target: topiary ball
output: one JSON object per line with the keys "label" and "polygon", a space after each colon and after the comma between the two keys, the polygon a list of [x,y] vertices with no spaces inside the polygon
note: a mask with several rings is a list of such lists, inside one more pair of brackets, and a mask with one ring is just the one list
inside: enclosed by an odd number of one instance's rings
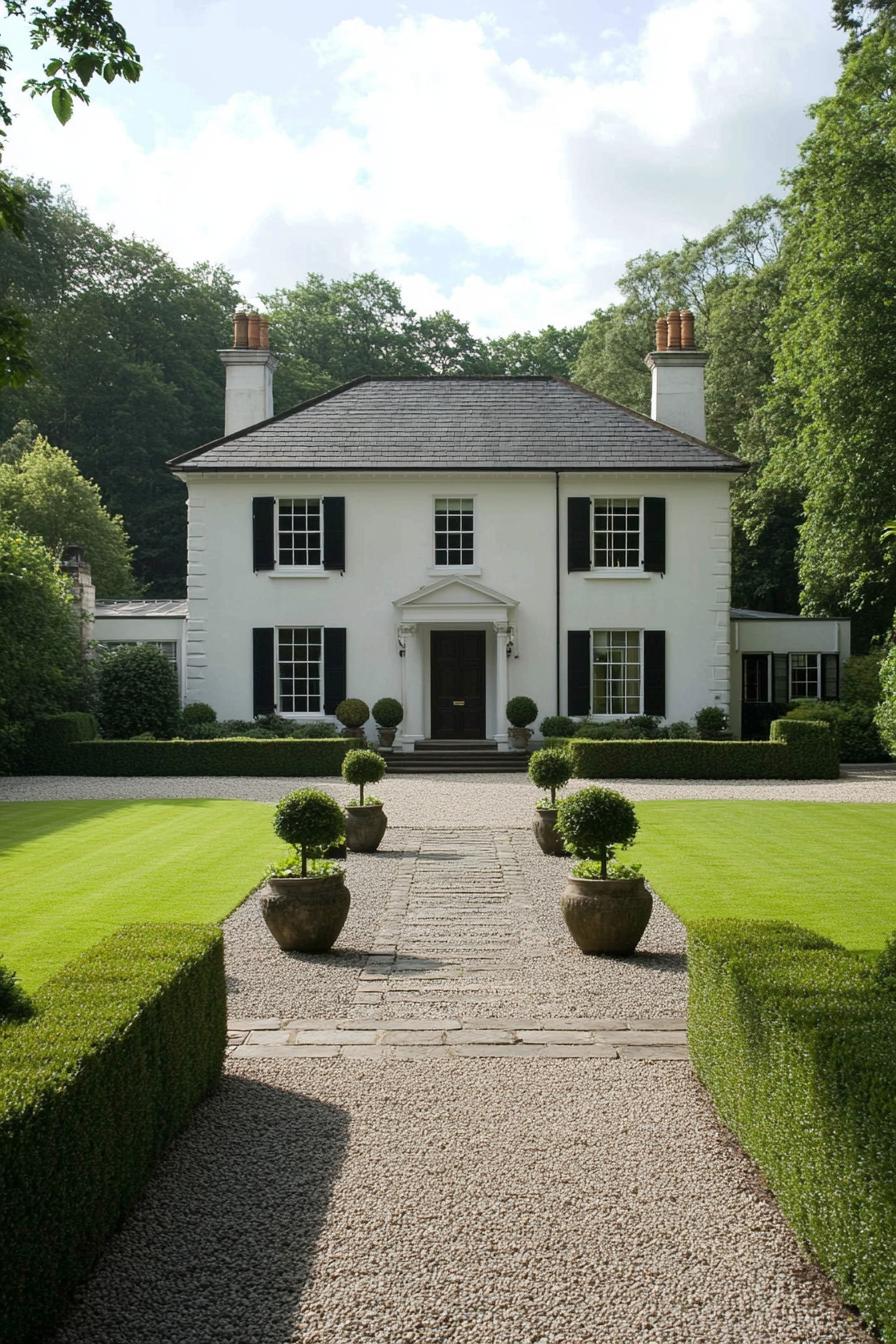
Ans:
{"label": "topiary ball", "polygon": [[347,752],[344,758],[341,769],[342,776],[346,782],[359,787],[363,784],[375,783],[382,779],[386,769],[386,763],[377,752],[369,750],[354,750]]}
{"label": "topiary ball", "polygon": [[512,726],[520,728],[526,727],[536,719],[538,711],[536,704],[531,698],[524,696],[510,698],[506,706],[506,716],[508,721]]}
{"label": "topiary ball", "polygon": [[545,716],[540,725],[541,734],[545,737],[570,737],[574,734],[576,726],[574,719],[564,715]]}
{"label": "topiary ball", "polygon": [[571,853],[580,858],[599,859],[605,854],[609,857],[615,848],[625,848],[632,843],[640,827],[632,803],[616,791],[598,787],[588,787],[559,803],[555,826]]}
{"label": "topiary ball", "polygon": [[362,700],[354,698],[346,698],[337,705],[335,712],[336,719],[346,727],[353,728],[361,727],[370,718],[370,710],[367,704]]}
{"label": "topiary ball", "polygon": [[530,759],[528,771],[530,779],[540,789],[562,788],[568,783],[572,773],[572,761],[565,751],[558,749],[545,749],[534,752]]}
{"label": "topiary ball", "polygon": [[184,706],[181,713],[183,723],[189,725],[210,724],[216,722],[217,718],[216,711],[208,704],[201,702],[192,702]]}
{"label": "topiary ball", "polygon": [[274,830],[278,837],[295,848],[316,849],[331,848],[341,837],[344,830],[344,817],[341,809],[335,800],[321,790],[307,788],[293,791],[281,799],[274,811]]}
{"label": "topiary ball", "polygon": [[390,697],[385,697],[376,701],[372,708],[372,715],[377,725],[383,728],[396,728],[403,720],[403,708],[399,701]]}

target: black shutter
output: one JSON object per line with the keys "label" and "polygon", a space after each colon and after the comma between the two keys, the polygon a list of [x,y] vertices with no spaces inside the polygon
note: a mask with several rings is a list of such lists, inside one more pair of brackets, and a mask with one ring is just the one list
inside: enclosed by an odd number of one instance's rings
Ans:
{"label": "black shutter", "polygon": [[568,656],[567,679],[568,684],[567,711],[568,715],[588,715],[591,709],[591,630],[569,630],[568,635]]}
{"label": "black shutter", "polygon": [[645,497],[643,501],[643,524],[644,528],[643,549],[643,571],[663,574],[666,570],[666,499],[659,497]]}
{"label": "black shutter", "polygon": [[274,521],[275,499],[271,497],[256,497],[252,502],[253,544],[253,568],[255,572],[274,570]]}
{"label": "black shutter", "polygon": [[643,678],[643,697],[644,713],[664,717],[666,712],[665,631],[646,631],[643,635],[643,655],[644,659]]}
{"label": "black shutter", "polygon": [[590,571],[592,567],[591,498],[571,497],[567,501],[567,534],[568,572],[577,572]]}
{"label": "black shutter", "polygon": [[324,497],[323,502],[323,568],[327,570],[344,571],[345,567],[345,497]]}
{"label": "black shutter", "polygon": [[275,708],[274,628],[253,628],[253,715],[270,714]]}
{"label": "black shutter", "polygon": [[823,654],[821,658],[822,666],[821,698],[825,700],[839,700],[839,656],[835,654]]}
{"label": "black shutter", "polygon": [[789,702],[790,698],[789,673],[789,656],[785,654],[773,654],[773,692],[772,699],[774,704],[783,705]]}
{"label": "black shutter", "polygon": [[346,698],[346,661],[347,633],[345,628],[328,627],[324,631],[324,713],[332,715],[340,702]]}

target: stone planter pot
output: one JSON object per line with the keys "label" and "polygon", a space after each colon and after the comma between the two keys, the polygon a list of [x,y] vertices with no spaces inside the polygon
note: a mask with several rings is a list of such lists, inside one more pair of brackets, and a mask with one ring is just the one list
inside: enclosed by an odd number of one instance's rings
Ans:
{"label": "stone planter pot", "polygon": [[526,750],[532,735],[532,729],[528,727],[520,727],[513,725],[508,725],[508,739],[511,747],[516,750]]}
{"label": "stone planter pot", "polygon": [[321,954],[330,950],[344,926],[350,907],[350,894],[345,885],[343,873],[330,876],[291,877],[269,878],[270,893],[263,893],[260,899],[262,915],[269,930],[282,950]]}
{"label": "stone planter pot", "polygon": [[343,726],[340,736],[347,738],[351,738],[365,740],[364,725],[356,727],[352,726]]}
{"label": "stone planter pot", "polygon": [[537,808],[532,823],[532,829],[539,846],[546,855],[562,857],[568,854],[562,838],[555,829],[557,811],[556,807]]}
{"label": "stone planter pot", "polygon": [[377,725],[379,746],[383,748],[391,749],[393,747],[397,729],[393,727],[384,727]]}
{"label": "stone planter pot", "polygon": [[381,804],[345,807],[346,825],[346,847],[353,852],[373,852],[378,848],[387,828],[387,819]]}
{"label": "stone planter pot", "polygon": [[561,910],[568,929],[579,948],[586,954],[630,955],[635,949],[649,921],[652,910],[652,897],[643,878],[599,880],[570,877],[561,899]]}

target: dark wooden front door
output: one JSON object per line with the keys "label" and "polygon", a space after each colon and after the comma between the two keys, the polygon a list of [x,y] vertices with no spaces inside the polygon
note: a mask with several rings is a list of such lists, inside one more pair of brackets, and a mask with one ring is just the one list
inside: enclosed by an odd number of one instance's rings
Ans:
{"label": "dark wooden front door", "polygon": [[485,735],[485,633],[481,631],[432,631],[431,636],[431,669],[432,737],[436,739],[483,739]]}

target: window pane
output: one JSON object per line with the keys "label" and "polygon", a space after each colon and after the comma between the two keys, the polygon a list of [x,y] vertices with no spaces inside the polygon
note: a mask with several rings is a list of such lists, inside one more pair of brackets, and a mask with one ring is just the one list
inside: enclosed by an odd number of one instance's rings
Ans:
{"label": "window pane", "polygon": [[321,667],[322,633],[321,628],[279,628],[278,633],[278,653],[279,709],[285,713],[321,713]]}
{"label": "window pane", "polygon": [[453,567],[474,565],[474,501],[470,498],[446,498],[435,499],[434,517],[435,565]]}
{"label": "window pane", "polygon": [[640,631],[604,631],[594,630],[592,634],[593,664],[593,685],[592,704],[594,713],[624,716],[641,712],[641,684]]}
{"label": "window pane", "polygon": [[810,698],[819,699],[819,667],[820,655],[814,654],[791,654],[790,659],[790,695],[791,699]]}
{"label": "window pane", "polygon": [[596,498],[593,502],[593,563],[596,568],[637,568],[640,562],[640,502],[639,498]]}
{"label": "window pane", "polygon": [[319,566],[322,562],[322,511],[320,498],[302,498],[298,499],[282,499],[278,500],[277,541],[278,563],[283,566],[294,567]]}

